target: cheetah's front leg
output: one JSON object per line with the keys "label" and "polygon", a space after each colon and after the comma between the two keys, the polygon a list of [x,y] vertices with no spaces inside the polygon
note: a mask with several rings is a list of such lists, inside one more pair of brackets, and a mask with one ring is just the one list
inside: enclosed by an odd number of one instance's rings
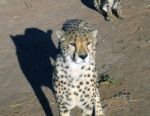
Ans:
{"label": "cheetah's front leg", "polygon": [[100,97],[98,89],[96,89],[96,91],[95,96],[96,94],[95,101],[95,116],[105,116],[104,112],[103,111],[102,106],[100,101]]}

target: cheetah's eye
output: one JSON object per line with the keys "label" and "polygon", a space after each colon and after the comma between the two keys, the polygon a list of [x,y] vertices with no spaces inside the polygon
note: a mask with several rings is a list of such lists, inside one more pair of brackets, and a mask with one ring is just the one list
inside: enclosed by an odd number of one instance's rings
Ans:
{"label": "cheetah's eye", "polygon": [[75,43],[70,43],[71,46],[75,46]]}
{"label": "cheetah's eye", "polygon": [[87,45],[89,45],[93,42],[88,42]]}

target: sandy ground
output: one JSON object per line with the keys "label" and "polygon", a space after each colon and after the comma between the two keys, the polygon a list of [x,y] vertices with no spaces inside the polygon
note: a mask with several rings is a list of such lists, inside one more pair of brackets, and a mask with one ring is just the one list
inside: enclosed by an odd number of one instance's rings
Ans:
{"label": "sandy ground", "polygon": [[[77,18],[85,19],[88,22],[96,26],[99,32],[98,37],[97,57],[96,60],[99,74],[106,73],[116,81],[116,83],[107,85],[103,83],[100,83],[101,100],[103,105],[104,105],[106,116],[150,116],[150,0],[123,0],[123,11],[125,15],[125,20],[119,20],[114,16],[114,21],[110,22],[105,21],[103,16],[90,7],[90,1],[81,0],[0,0],[0,116],[59,116],[57,107],[52,90],[51,83],[52,67],[53,61],[56,56],[55,52],[57,49],[57,41],[55,31],[61,29],[62,24],[66,19]],[[73,116],[77,116],[81,113],[79,109],[76,109],[72,112]]]}

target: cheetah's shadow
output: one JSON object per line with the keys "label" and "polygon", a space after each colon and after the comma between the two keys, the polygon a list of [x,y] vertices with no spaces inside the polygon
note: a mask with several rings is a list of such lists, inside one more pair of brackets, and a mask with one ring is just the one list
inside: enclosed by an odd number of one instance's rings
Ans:
{"label": "cheetah's shadow", "polygon": [[39,29],[35,28],[29,28],[25,30],[25,34],[21,35],[11,36],[11,38],[13,42],[16,47],[16,53],[20,67],[25,76],[27,80],[31,86],[40,103],[42,107],[45,112],[46,116],[53,116],[49,103],[43,91],[42,90],[42,86],[44,86],[49,87],[53,92],[52,83],[52,79],[53,67],[50,61],[50,57],[51,58],[55,60],[57,52],[56,53],[57,49],[51,39],[52,30],[47,30],[49,31],[45,32]]}
{"label": "cheetah's shadow", "polygon": [[91,0],[81,0],[82,3],[86,6],[91,9],[96,10],[96,8],[94,6],[94,2]]}

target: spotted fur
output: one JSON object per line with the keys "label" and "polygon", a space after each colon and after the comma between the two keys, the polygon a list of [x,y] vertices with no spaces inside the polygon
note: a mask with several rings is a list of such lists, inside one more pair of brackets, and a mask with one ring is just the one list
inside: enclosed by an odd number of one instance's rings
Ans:
{"label": "spotted fur", "polygon": [[121,0],[92,0],[94,1],[94,5],[97,10],[101,13],[103,10],[105,12],[107,16],[106,17],[107,22],[108,21],[112,20],[112,10],[114,10],[115,11],[117,16],[119,19],[123,19],[124,17],[122,13],[122,8],[121,10],[122,5],[121,2],[122,4]]}
{"label": "spotted fur", "polygon": [[73,19],[65,22],[63,26],[61,31],[57,31],[57,35],[59,40],[60,46],[60,52],[57,57],[55,64],[55,68],[53,82],[53,86],[55,91],[56,99],[60,113],[61,116],[70,116],[70,112],[73,108],[78,107],[82,109],[82,116],[87,116],[87,115],[91,116],[93,111],[93,108],[95,108],[95,115],[98,116],[104,116],[104,114],[102,110],[102,106],[101,106],[99,93],[96,82],[97,80],[97,73],[95,63],[95,48],[97,41],[96,34],[97,36],[97,30],[93,29],[91,25],[82,20],[77,19]]}

